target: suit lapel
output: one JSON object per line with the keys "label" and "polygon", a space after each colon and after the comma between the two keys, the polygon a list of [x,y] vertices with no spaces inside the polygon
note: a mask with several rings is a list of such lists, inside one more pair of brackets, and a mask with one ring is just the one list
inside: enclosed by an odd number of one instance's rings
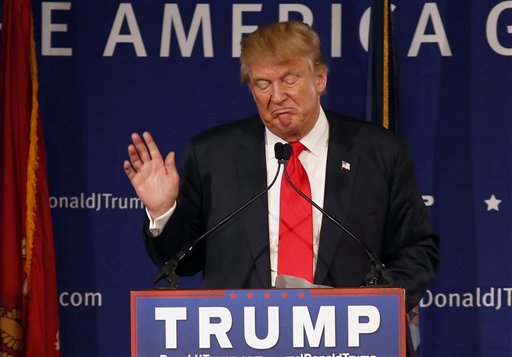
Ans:
{"label": "suit lapel", "polygon": [[[327,113],[329,124],[329,144],[327,161],[324,202],[323,208],[343,225],[348,228],[348,213],[350,208],[353,190],[358,170],[359,160],[359,156],[351,150],[354,144],[353,139],[354,134],[350,126],[344,125],[342,119]],[[324,282],[329,270],[331,263],[338,253],[340,249],[348,237],[343,237],[344,233],[333,223],[328,218],[324,216],[322,222],[317,264],[315,278],[315,282],[320,284]]]}
{"label": "suit lapel", "polygon": [[[267,181],[265,149],[264,128],[261,122],[258,118],[254,126],[252,126],[241,135],[240,147],[240,151],[236,153],[236,160],[240,197],[244,198],[241,202],[254,196],[265,189]],[[268,216],[268,201],[266,193],[246,209],[246,214],[243,215],[245,223],[246,237],[253,257],[254,267],[248,267],[256,270],[261,287],[270,287],[271,283],[270,274],[270,266]]]}

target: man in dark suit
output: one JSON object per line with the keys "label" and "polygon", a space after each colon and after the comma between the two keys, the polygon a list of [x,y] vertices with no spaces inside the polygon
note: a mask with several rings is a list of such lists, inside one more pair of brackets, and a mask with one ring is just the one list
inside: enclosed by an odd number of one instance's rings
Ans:
{"label": "man in dark suit", "polygon": [[[124,164],[124,168],[138,195],[146,207],[147,215],[144,227],[146,247],[154,262],[160,266],[178,251],[266,187],[276,172],[277,165],[273,150],[275,142],[300,142],[307,148],[298,156],[309,178],[312,199],[334,216],[381,258],[397,286],[405,288],[408,310],[418,303],[436,272],[439,258],[437,236],[432,230],[424,203],[416,185],[411,161],[406,144],[397,136],[377,126],[324,111],[319,102],[327,84],[327,67],[321,53],[318,36],[309,26],[295,21],[262,27],[242,41],[241,78],[248,84],[258,109],[259,116],[211,129],[191,140],[179,175],[176,168],[174,154],[170,152],[164,160],[150,134],[132,134],[133,144],[128,147],[129,159]],[[178,274],[193,274],[202,271],[204,288],[270,288],[279,272],[280,220],[283,216],[278,182],[269,192],[199,244],[197,250],[179,265]],[[371,267],[369,260],[360,247],[345,233],[314,209],[312,223],[313,283],[338,287],[360,286]]]}

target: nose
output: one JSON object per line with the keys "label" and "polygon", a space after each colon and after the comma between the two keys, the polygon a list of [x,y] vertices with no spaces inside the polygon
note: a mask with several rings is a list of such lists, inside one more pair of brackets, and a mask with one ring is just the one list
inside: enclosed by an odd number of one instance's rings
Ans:
{"label": "nose", "polygon": [[274,103],[282,103],[285,99],[286,101],[287,95],[285,89],[282,84],[283,83],[278,82],[274,82],[272,86],[271,97],[271,101]]}

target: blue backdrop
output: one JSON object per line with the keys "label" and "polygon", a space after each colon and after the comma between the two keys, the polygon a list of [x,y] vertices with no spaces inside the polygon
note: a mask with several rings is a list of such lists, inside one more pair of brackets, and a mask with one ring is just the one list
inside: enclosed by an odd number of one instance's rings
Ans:
{"label": "blue backdrop", "polygon": [[[311,22],[321,36],[330,71],[328,88],[322,102],[327,109],[363,118],[364,114],[367,55],[364,43],[369,0],[310,1],[194,1],[134,0],[124,2],[113,0],[33,1],[39,67],[41,112],[44,123],[57,262],[63,356],[127,356],[129,352],[129,291],[150,288],[156,270],[146,255],[141,234],[143,211],[122,168],[132,131],[151,130],[164,153],[174,149],[180,156],[189,137],[211,126],[250,115],[256,110],[248,91],[239,81],[238,44],[241,35],[259,24],[290,18]],[[430,210],[434,226],[442,238],[442,262],[439,275],[421,303],[421,340],[423,356],[512,356],[512,246],[511,221],[512,25],[512,1],[488,0],[395,0],[394,19],[400,105],[400,132],[409,141],[415,162],[419,184]],[[183,287],[197,287],[197,279],[184,280]]]}

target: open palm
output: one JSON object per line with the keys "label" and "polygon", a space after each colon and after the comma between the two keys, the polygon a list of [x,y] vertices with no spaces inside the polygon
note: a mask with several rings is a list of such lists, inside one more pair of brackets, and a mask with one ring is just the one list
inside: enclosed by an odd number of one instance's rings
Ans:
{"label": "open palm", "polygon": [[180,179],[176,167],[174,152],[170,152],[166,157],[164,161],[160,152],[150,133],[144,131],[142,139],[138,133],[132,133],[132,138],[133,144],[128,145],[128,150],[129,160],[124,161],[123,167],[138,196],[146,207],[153,220],[168,211],[174,204],[177,198],[179,191],[179,183]]}

